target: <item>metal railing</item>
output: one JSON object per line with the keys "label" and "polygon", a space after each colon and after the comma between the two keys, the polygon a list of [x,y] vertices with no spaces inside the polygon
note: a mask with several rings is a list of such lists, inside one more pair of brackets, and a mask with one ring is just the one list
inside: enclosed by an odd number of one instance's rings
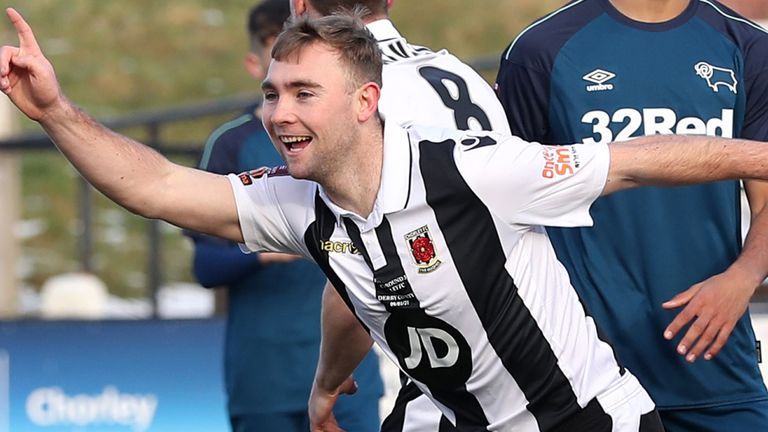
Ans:
{"label": "metal railing", "polygon": [[[142,112],[103,121],[105,125],[111,129],[119,131],[127,129],[143,129],[147,137],[143,142],[166,156],[185,156],[197,159],[203,149],[203,142],[172,142],[164,140],[162,132],[169,124],[242,111],[259,99],[259,95],[241,95],[210,102]],[[148,251],[146,261],[146,291],[152,306],[152,316],[157,317],[157,295],[163,279],[163,264],[161,250],[160,222],[156,220],[148,220],[146,231]],[[82,222],[83,231],[78,243],[78,259],[81,270],[90,272],[94,269],[93,260],[93,188],[81,177],[78,195],[79,214]],[[9,151],[54,150],[55,148],[48,136],[41,132],[34,132],[19,135],[0,141],[0,152]],[[495,71],[498,66],[498,56],[487,56],[468,62],[474,69],[481,72]],[[768,285],[764,284],[752,300],[768,306]]]}
{"label": "metal railing", "polygon": [[[242,95],[211,102],[143,112],[103,121],[104,125],[113,130],[120,131],[128,129],[142,131],[147,135],[143,142],[166,156],[183,156],[198,158],[203,148],[202,142],[171,142],[163,139],[163,130],[173,123],[241,111],[259,99],[258,95]],[[80,270],[91,273],[94,269],[93,259],[94,253],[93,218],[94,192],[89,183],[80,177],[78,192],[78,211],[82,224],[82,233],[78,241],[78,259]],[[163,279],[163,265],[161,253],[160,221],[148,219],[146,231],[147,244],[146,271],[146,291],[151,303],[153,317],[157,317],[157,295]],[[0,140],[0,151],[24,151],[55,150],[55,146],[47,135],[41,132],[31,132]]]}

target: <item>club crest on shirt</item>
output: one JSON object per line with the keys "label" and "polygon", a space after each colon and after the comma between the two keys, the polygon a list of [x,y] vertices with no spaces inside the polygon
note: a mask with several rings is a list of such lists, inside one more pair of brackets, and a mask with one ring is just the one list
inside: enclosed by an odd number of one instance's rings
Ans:
{"label": "club crest on shirt", "polygon": [[238,177],[245,186],[253,185],[253,180],[257,180],[261,178],[266,175],[271,176],[269,177],[285,176],[289,175],[288,171],[287,166],[279,166],[275,167],[262,167],[239,174]]}
{"label": "club crest on shirt", "polygon": [[437,257],[434,245],[432,241],[428,226],[426,225],[408,233],[404,237],[410,249],[412,258],[417,267],[419,273],[428,273],[433,271],[438,268],[441,262]]}
{"label": "club crest on shirt", "polygon": [[709,88],[711,88],[713,92],[719,92],[719,87],[721,86],[735,94],[737,94],[737,88],[738,82],[736,78],[735,72],[731,69],[715,66],[703,61],[700,61],[693,67],[698,76],[705,80]]}
{"label": "club crest on shirt", "polygon": [[253,184],[253,181],[250,174],[246,172],[247,173],[242,173],[238,175],[238,177],[245,187]]}

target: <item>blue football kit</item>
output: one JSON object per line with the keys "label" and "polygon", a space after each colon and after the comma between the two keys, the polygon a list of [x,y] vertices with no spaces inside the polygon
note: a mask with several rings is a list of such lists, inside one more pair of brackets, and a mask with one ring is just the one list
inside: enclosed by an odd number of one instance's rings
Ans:
{"label": "blue football kit", "polygon": [[[551,144],[613,142],[644,135],[663,134],[714,135],[768,141],[768,34],[760,27],[713,0],[692,0],[681,15],[664,23],[645,23],[631,20],[614,8],[608,0],[582,0],[573,2],[532,24],[517,37],[503,54],[496,86],[513,133],[527,140]],[[714,427],[718,430],[768,430],[768,395],[759,370],[757,344],[748,313],[741,317],[723,350],[712,360],[689,364],[675,349],[687,327],[671,342],[661,336],[679,310],[665,311],[660,305],[691,286],[727,269],[740,254],[742,241],[739,181],[726,181],[686,187],[666,188],[649,187],[624,191],[597,200],[591,210],[595,226],[583,228],[547,228],[549,236],[585,306],[614,347],[619,362],[635,374],[651,394],[664,418],[664,411],[685,411],[744,404],[757,404],[763,407],[751,413],[741,429]],[[684,430],[703,430],[692,421]]]}

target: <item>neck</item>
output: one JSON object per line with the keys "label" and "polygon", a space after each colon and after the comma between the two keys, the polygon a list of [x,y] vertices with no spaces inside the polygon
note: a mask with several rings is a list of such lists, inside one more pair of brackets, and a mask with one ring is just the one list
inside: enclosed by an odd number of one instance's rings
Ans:
{"label": "neck", "polygon": [[364,24],[368,24],[375,21],[383,19],[387,19],[389,18],[387,14],[372,14],[363,18],[363,20]]}
{"label": "neck", "polygon": [[625,16],[636,21],[651,23],[656,23],[668,21],[673,19],[680,15],[693,0],[609,0],[614,7]]}
{"label": "neck", "polygon": [[358,145],[355,146],[356,152],[347,156],[345,162],[341,168],[332,172],[327,178],[320,182],[329,198],[337,205],[366,218],[372,212],[380,186],[383,162],[383,128],[378,127],[358,137]]}

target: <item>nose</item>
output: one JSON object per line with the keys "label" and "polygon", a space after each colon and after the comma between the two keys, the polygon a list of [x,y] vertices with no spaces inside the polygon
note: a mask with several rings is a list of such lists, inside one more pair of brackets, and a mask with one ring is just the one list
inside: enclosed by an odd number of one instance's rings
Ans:
{"label": "nose", "polygon": [[285,100],[285,98],[281,98],[281,99],[265,106],[265,110],[270,111],[264,113],[264,117],[269,119],[270,122],[276,125],[290,124],[296,121],[296,117],[291,105],[290,101]]}

